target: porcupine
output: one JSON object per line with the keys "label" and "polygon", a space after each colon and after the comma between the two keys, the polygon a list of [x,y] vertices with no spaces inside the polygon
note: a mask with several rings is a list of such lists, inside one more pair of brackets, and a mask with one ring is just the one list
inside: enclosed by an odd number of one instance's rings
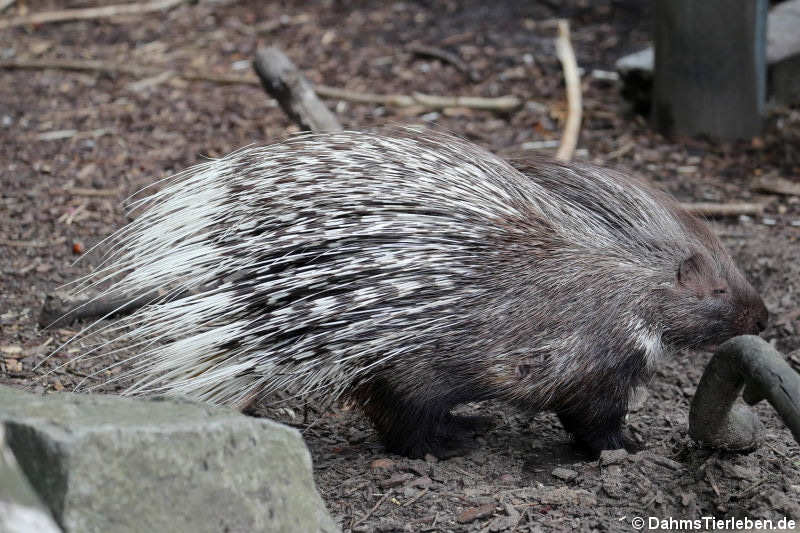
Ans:
{"label": "porcupine", "polygon": [[117,233],[108,261],[92,275],[94,280],[116,279],[109,293],[135,294],[151,286],[175,288],[174,298],[161,298],[121,321],[128,330],[113,341],[137,349],[131,374],[138,378],[128,392],[188,395],[219,404],[241,405],[283,389],[303,397],[352,398],[374,424],[389,451],[412,456],[443,453],[455,445],[471,419],[451,414],[451,408],[466,402],[500,398],[529,411],[554,410],[568,432],[594,452],[623,446],[622,428],[630,390],[646,382],[665,349],[712,345],[739,334],[761,332],[768,318],[765,306],[708,226],[679,207],[670,196],[624,173],[585,164],[557,162],[538,157],[510,163],[466,141],[444,134],[403,132],[390,135],[348,132],[297,136],[273,146],[249,148],[200,165],[164,181],[162,190],[139,203],[140,216]]}

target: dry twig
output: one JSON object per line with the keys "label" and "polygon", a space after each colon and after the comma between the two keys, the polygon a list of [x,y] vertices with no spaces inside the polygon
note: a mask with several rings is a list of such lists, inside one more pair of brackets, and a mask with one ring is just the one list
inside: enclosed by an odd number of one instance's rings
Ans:
{"label": "dry twig", "polygon": [[334,115],[319,99],[312,85],[285,54],[279,49],[275,47],[268,47],[257,51],[253,66],[265,89],[271,96],[277,100],[288,116],[304,130],[314,132],[342,130],[342,126]]}
{"label": "dry twig", "polygon": [[762,214],[765,206],[762,204],[741,202],[743,203],[727,203],[723,204],[700,202],[698,203],[682,203],[681,207],[691,213],[699,215],[712,217],[719,216],[758,215]]}
{"label": "dry twig", "polygon": [[[421,106],[431,108],[463,107],[501,112],[510,112],[522,106],[523,102],[518,98],[512,95],[491,98],[459,96],[443,96],[415,93],[411,95],[395,94],[387,95],[357,92],[321,85],[313,88],[319,97],[345,100],[356,103],[375,104],[396,107],[404,107]],[[0,61],[0,68],[9,69],[55,69],[132,75],[142,78],[156,76],[165,72],[158,68],[143,66],[118,64],[94,60],[61,60],[33,59],[31,60],[12,60]],[[215,75],[196,72],[175,72],[176,77],[189,81],[203,81],[221,84],[261,85],[259,79],[254,76],[228,75],[222,74]]]}
{"label": "dry twig", "polygon": [[119,188],[103,189],[77,187],[63,189],[63,192],[75,196],[100,197],[115,197],[119,195],[121,191]]}
{"label": "dry twig", "polygon": [[763,176],[753,184],[753,190],[770,193],[792,196],[800,196],[800,184],[777,176]]}
{"label": "dry twig", "polygon": [[155,0],[145,3],[121,4],[91,8],[75,9],[41,12],[0,20],[0,29],[32,24],[42,24],[56,22],[102,18],[121,15],[131,15],[166,10],[186,1],[187,0]]}
{"label": "dry twig", "polygon": [[0,246],[12,247],[19,248],[42,248],[51,246],[51,243],[46,242],[34,241],[27,241],[7,239],[0,239]]}
{"label": "dry twig", "polygon": [[491,98],[479,97],[453,96],[441,96],[431,95],[415,92],[411,97],[414,103],[411,105],[420,105],[433,108],[442,108],[463,107],[467,108],[500,111],[511,111],[521,106],[522,102],[516,96],[507,96]]}
{"label": "dry twig", "polygon": [[139,296],[124,295],[120,296],[107,296],[76,300],[71,300],[56,294],[48,294],[40,312],[38,323],[40,327],[49,329],[62,327],[79,320],[105,318],[128,315],[149,304],[159,301],[168,301],[180,298],[190,293],[186,290],[166,295],[155,289],[143,291]]}
{"label": "dry twig", "polygon": [[565,20],[558,20],[559,35],[556,41],[556,51],[563,68],[567,95],[567,114],[561,144],[556,155],[557,159],[568,161],[572,158],[576,147],[582,119],[582,98],[580,80],[576,59],[570,39],[569,23]]}
{"label": "dry twig", "polygon": [[415,43],[408,46],[407,50],[412,53],[424,57],[431,57],[452,65],[458,70],[474,82],[478,81],[478,76],[469,66],[455,54],[439,48]]}

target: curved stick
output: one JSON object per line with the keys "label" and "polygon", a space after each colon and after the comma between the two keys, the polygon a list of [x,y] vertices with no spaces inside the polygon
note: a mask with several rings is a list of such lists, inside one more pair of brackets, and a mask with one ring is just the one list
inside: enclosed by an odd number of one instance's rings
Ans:
{"label": "curved stick", "polygon": [[154,288],[145,291],[139,296],[124,295],[116,296],[108,295],[76,300],[72,300],[53,294],[48,294],[42,307],[38,321],[39,327],[43,329],[48,329],[64,327],[80,320],[117,317],[128,315],[147,305],[160,301],[167,301],[176,300],[191,293],[187,290],[182,290],[174,294],[166,294]]}
{"label": "curved stick", "polygon": [[743,399],[751,406],[763,399],[768,400],[791,431],[796,441],[800,443],[800,376],[769,343],[756,336],[746,335],[733,338],[721,345],[706,368],[691,404],[689,418],[689,433],[693,439],[705,445],[732,451],[742,451],[756,448],[760,440],[760,423],[754,411],[733,403],[744,387]]}
{"label": "curved stick", "polygon": [[566,20],[558,20],[559,35],[556,41],[556,51],[563,68],[567,95],[567,114],[560,146],[556,155],[557,159],[567,161],[571,159],[576,149],[582,118],[582,98],[580,77],[573,47],[571,43],[569,25]]}

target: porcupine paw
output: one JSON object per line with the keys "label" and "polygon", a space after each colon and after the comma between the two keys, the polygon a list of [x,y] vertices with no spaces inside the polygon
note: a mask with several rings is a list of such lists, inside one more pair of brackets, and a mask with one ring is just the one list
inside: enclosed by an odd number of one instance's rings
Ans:
{"label": "porcupine paw", "polygon": [[583,420],[578,417],[559,412],[558,416],[566,431],[571,433],[577,445],[593,456],[599,456],[601,451],[625,448],[625,442],[622,432],[622,424],[623,416],[612,416],[603,423],[592,422]]}
{"label": "porcupine paw", "polygon": [[438,458],[443,459],[464,455],[465,449],[461,440],[454,440],[449,437],[442,437],[438,436],[429,438],[423,441],[418,441],[399,443],[395,442],[391,444],[387,442],[387,451],[410,458],[415,459],[423,458],[427,455],[432,455]]}
{"label": "porcupine paw", "polygon": [[463,454],[465,442],[462,432],[456,431],[447,424],[435,426],[431,425],[423,430],[419,426],[415,431],[402,434],[395,433],[388,435],[382,435],[387,451],[411,458],[423,458],[427,453],[440,458],[452,457]]}
{"label": "porcupine paw", "polygon": [[465,454],[477,447],[473,437],[484,433],[493,426],[491,417],[474,415],[455,415],[448,413],[435,429],[431,444],[433,451],[427,452],[439,458],[447,458]]}
{"label": "porcupine paw", "polygon": [[583,448],[593,456],[599,456],[603,450],[612,450],[625,448],[625,442],[623,437],[621,427],[620,429],[603,432],[593,432],[586,434],[575,433],[574,436],[576,443]]}
{"label": "porcupine paw", "polygon": [[492,417],[479,415],[456,415],[450,414],[448,422],[454,431],[465,435],[469,434],[476,435],[485,433],[495,425]]}
{"label": "porcupine paw", "polygon": [[413,458],[420,458],[430,454],[438,458],[447,458],[462,455],[475,447],[472,437],[476,434],[484,432],[486,427],[491,425],[490,417],[456,415],[446,414],[415,421],[414,425],[408,424],[402,425],[407,431],[390,431],[384,434],[383,438],[387,451]]}

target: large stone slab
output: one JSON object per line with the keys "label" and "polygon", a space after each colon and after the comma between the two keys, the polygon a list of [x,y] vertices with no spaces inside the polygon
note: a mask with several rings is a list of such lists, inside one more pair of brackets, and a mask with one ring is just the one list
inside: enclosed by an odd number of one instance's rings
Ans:
{"label": "large stone slab", "polygon": [[6,445],[4,428],[0,424],[0,533],[57,533],[61,532],[19,468],[13,453]]}
{"label": "large stone slab", "polygon": [[7,441],[26,477],[66,532],[137,532],[146,531],[195,532],[257,532],[338,531],[314,486],[309,453],[298,431],[268,420],[247,417],[231,410],[182,401],[138,400],[117,397],[64,394],[37,396],[0,386],[0,424],[4,427]]}

